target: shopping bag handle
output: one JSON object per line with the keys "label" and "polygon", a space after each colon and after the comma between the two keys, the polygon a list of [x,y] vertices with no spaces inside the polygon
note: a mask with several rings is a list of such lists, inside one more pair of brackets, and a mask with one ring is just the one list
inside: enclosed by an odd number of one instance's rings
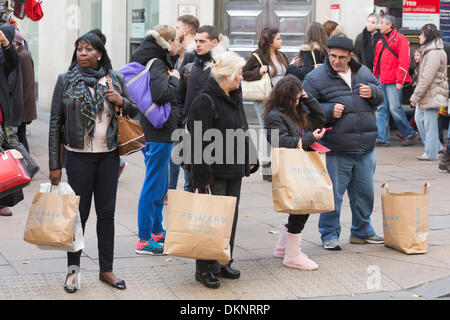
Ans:
{"label": "shopping bag handle", "polygon": [[[208,194],[211,195],[212,195],[211,190],[211,188],[208,188]],[[196,194],[198,194],[198,188],[196,188],[195,191]]]}
{"label": "shopping bag handle", "polygon": [[389,185],[386,183],[384,183],[381,187],[384,189],[382,190],[386,192],[384,193],[389,193]]}

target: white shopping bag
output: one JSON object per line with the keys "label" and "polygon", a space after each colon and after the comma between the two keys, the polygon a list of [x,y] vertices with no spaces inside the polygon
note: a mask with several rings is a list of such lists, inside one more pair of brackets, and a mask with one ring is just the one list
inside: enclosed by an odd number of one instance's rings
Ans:
{"label": "white shopping bag", "polygon": [[[84,238],[81,221],[79,210],[74,221],[73,227],[74,237],[73,245],[70,247],[62,247],[48,246],[38,245],[37,248],[44,250],[57,250],[71,252],[77,252],[85,248]],[[40,184],[40,193],[48,193],[50,192],[62,194],[75,195],[75,193],[68,183],[61,183],[57,186],[54,186],[49,183]]]}

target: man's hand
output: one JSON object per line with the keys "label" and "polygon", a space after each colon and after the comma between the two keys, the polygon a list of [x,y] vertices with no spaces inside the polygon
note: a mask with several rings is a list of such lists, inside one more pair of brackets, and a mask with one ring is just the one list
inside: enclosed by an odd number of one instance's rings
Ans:
{"label": "man's hand", "polygon": [[336,105],[335,103],[335,106],[333,114],[334,118],[339,119],[342,115],[345,108],[345,106],[341,104],[337,103]]}
{"label": "man's hand", "polygon": [[364,84],[360,84],[360,90],[359,88],[360,94],[360,96],[363,98],[369,99],[372,98],[372,88],[368,85]]}
{"label": "man's hand", "polygon": [[61,169],[58,169],[54,170],[50,170],[50,172],[49,177],[52,185],[59,185],[60,181],[61,181],[62,173]]}
{"label": "man's hand", "polygon": [[396,89],[399,90],[403,89],[403,84],[401,84],[397,83],[396,85]]}
{"label": "man's hand", "polygon": [[414,108],[418,105],[417,104],[415,101],[411,101],[410,105],[412,105],[410,106]]}

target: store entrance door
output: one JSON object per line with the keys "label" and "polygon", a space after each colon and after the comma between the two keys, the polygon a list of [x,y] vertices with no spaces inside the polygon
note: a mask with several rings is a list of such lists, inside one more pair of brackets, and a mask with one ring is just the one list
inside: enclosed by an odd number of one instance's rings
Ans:
{"label": "store entrance door", "polygon": [[270,25],[278,27],[282,36],[283,42],[283,51],[291,57],[298,53],[299,47],[303,42],[306,29],[314,17],[314,6],[315,0],[220,0],[216,0],[216,22],[222,32],[229,37],[231,49],[240,53],[246,57],[255,49],[257,48],[259,32],[265,27]]}

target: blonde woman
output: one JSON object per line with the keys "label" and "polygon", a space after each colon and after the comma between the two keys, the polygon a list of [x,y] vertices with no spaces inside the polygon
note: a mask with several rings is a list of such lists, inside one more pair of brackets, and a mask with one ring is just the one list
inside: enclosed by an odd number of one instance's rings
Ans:
{"label": "blonde woman", "polygon": [[[234,52],[228,51],[215,57],[215,62],[210,65],[212,77],[208,81],[204,89],[192,104],[188,116],[188,129],[192,136],[193,143],[201,147],[203,152],[208,145],[202,138],[205,132],[210,129],[215,129],[221,132],[223,139],[223,145],[222,160],[217,156],[220,152],[216,151],[214,163],[209,164],[203,159],[198,163],[194,163],[191,167],[194,188],[198,188],[200,192],[210,192],[215,195],[234,196],[237,200],[230,242],[231,258],[233,257],[233,250],[238,214],[238,208],[241,189],[242,178],[258,171],[258,162],[256,158],[256,151],[250,139],[245,137],[245,144],[227,142],[228,137],[235,138],[229,133],[239,130],[249,130],[243,107],[240,85],[242,78],[242,68],[246,61]],[[216,261],[197,260],[195,279],[209,288],[219,288],[220,282],[215,275],[231,279],[236,279],[240,277],[240,271],[231,268],[232,260],[226,265],[221,265]],[[201,125],[202,136],[196,136],[194,126]],[[232,150],[227,149],[226,145],[234,145]],[[245,159],[243,162],[238,159]]]}

